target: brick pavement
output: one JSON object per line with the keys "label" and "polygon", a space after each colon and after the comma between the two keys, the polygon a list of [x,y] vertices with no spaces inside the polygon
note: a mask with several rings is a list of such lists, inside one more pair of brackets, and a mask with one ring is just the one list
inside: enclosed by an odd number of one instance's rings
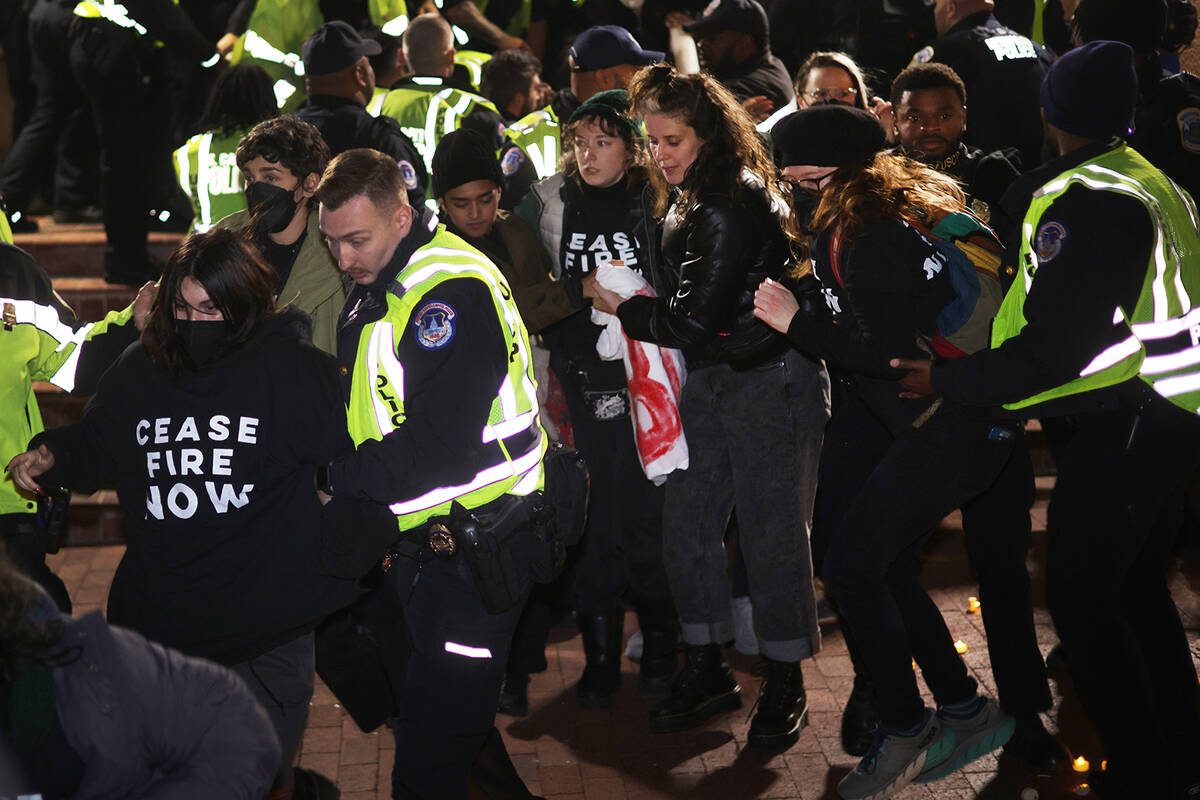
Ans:
{"label": "brick pavement", "polygon": [[[746,700],[743,711],[720,716],[696,732],[653,736],[646,731],[646,713],[655,698],[638,696],[635,664],[625,661],[625,682],[614,709],[581,711],[574,705],[574,686],[585,664],[581,643],[573,629],[555,629],[548,652],[549,670],[533,677],[530,687],[531,715],[518,720],[502,716],[496,719],[517,768],[532,792],[554,800],[656,800],[660,798],[836,798],[835,784],[856,762],[841,752],[839,741],[840,710],[852,684],[852,670],[840,632],[834,625],[825,630],[822,652],[803,665],[811,718],[796,745],[783,754],[763,755],[745,749],[750,710],[758,690],[758,679],[749,675],[754,660],[729,652]],[[362,734],[323,685],[318,685],[299,763],[335,779],[347,800],[388,799],[393,744],[386,731]],[[928,546],[922,574],[955,637],[967,643],[966,662],[985,692],[994,693],[981,617],[967,612],[967,597],[976,593],[959,538],[957,517],[950,517]],[[1071,797],[1078,781],[1067,771],[1049,780],[1030,775],[1009,760],[989,756],[932,785],[911,787],[898,796],[906,800],[921,798],[1019,798],[1024,788],[1036,788],[1043,800]],[[76,547],[50,557],[51,566],[65,579],[79,613],[102,608],[122,547]],[[1052,670],[1055,709],[1045,718],[1071,752],[1099,760],[1099,749],[1068,685]],[[1200,653],[1200,574],[1194,554],[1200,547],[1190,543],[1182,560],[1189,568],[1174,572],[1173,588],[1193,644],[1193,653]],[[1056,641],[1041,592],[1046,479],[1034,513],[1035,545],[1030,558],[1039,644],[1046,654]],[[627,620],[627,634],[637,627],[631,612]]]}

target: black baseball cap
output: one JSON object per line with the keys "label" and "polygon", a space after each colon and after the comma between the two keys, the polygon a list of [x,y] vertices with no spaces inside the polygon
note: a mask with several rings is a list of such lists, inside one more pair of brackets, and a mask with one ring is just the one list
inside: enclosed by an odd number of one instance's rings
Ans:
{"label": "black baseball cap", "polygon": [[372,39],[364,40],[352,26],[341,20],[326,23],[316,30],[302,45],[302,59],[306,74],[319,76],[338,72],[356,63],[364,56],[372,56],[381,53],[381,45]]}
{"label": "black baseball cap", "polygon": [[665,59],[665,52],[644,50],[630,32],[621,26],[611,25],[591,27],[581,33],[575,40],[569,52],[569,64],[572,72],[588,72],[626,64],[640,66],[657,63]]}
{"label": "black baseball cap", "polygon": [[756,0],[712,0],[699,18],[688,24],[682,28],[697,39],[726,31],[750,34],[762,42],[767,42],[769,35],[769,26],[767,14],[762,5]]}

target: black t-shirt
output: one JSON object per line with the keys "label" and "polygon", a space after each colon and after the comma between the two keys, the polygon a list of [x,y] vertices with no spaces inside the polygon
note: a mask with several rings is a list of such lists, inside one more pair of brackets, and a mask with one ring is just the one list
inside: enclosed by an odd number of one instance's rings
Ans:
{"label": "black t-shirt", "polygon": [[794,99],[794,87],[784,64],[772,54],[768,52],[738,67],[713,74],[723,85],[733,93],[739,103],[756,96],[765,96],[773,103],[776,110],[782,108]]}
{"label": "black t-shirt", "polygon": [[277,275],[276,296],[280,293],[288,280],[298,254],[307,236],[307,228],[305,228],[298,239],[291,244],[285,245],[276,243],[267,236],[260,237],[256,243],[266,260],[274,269]]}

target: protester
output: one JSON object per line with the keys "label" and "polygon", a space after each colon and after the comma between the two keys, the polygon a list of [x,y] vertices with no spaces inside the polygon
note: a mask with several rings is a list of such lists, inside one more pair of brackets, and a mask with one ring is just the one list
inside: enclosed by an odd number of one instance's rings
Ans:
{"label": "protester", "polygon": [[[673,683],[670,696],[650,710],[651,731],[664,732],[691,729],[713,714],[740,706],[740,689],[724,660],[720,644],[733,638],[731,595],[722,540],[735,503],[766,678],[749,735],[750,745],[768,750],[794,743],[808,711],[799,663],[820,649],[808,540],[821,434],[828,416],[828,381],[822,365],[788,348],[786,340],[753,318],[753,290],[764,277],[781,278],[793,265],[791,211],[776,182],[775,171],[750,120],[728,91],[706,74],[679,76],[668,66],[654,66],[639,72],[630,90],[636,112],[644,117],[650,148],[660,171],[651,173],[658,213],[665,213],[662,280],[668,290],[657,297],[636,296],[625,301],[597,284],[592,305],[618,316],[629,337],[683,350],[689,371],[680,407],[691,466],[668,477],[664,513],[664,559],[681,626],[688,661]],[[678,190],[668,208],[668,186]]]}

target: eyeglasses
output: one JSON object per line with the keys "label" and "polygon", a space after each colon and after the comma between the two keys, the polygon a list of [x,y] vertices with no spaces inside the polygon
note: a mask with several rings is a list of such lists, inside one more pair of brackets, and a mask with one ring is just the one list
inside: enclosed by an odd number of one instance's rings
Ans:
{"label": "eyeglasses", "polygon": [[804,95],[811,100],[816,101],[824,101],[833,100],[845,102],[850,101],[856,96],[857,92],[856,88],[846,88],[844,89],[817,89],[804,92]]}

